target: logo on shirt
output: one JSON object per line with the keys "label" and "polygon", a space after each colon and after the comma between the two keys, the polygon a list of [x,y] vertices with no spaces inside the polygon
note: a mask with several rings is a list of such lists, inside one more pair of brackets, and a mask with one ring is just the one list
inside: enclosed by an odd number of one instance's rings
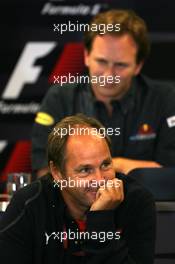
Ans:
{"label": "logo on shirt", "polygon": [[130,140],[135,141],[154,139],[156,136],[156,134],[153,129],[149,124],[142,124],[139,128],[137,133],[134,135],[130,136],[129,140],[130,138]]}
{"label": "logo on shirt", "polygon": [[42,112],[38,112],[35,119],[35,122],[42,125],[49,126],[54,124],[54,118],[50,115],[48,113]]}

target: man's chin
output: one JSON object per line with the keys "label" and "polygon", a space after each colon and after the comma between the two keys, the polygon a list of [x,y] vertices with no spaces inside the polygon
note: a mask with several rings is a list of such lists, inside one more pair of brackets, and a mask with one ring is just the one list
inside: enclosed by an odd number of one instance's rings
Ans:
{"label": "man's chin", "polygon": [[117,87],[113,85],[106,85],[104,86],[99,86],[98,89],[99,95],[100,93],[102,97],[114,97],[114,98],[120,95],[121,94],[120,87]]}

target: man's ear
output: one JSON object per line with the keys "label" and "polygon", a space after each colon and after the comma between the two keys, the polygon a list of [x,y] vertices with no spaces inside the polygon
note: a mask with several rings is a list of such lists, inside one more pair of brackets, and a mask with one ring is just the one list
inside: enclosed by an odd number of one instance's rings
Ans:
{"label": "man's ear", "polygon": [[84,51],[84,62],[87,67],[89,67],[89,52],[86,48]]}
{"label": "man's ear", "polygon": [[139,74],[144,64],[144,61],[142,61],[136,65],[135,74],[135,76]]}
{"label": "man's ear", "polygon": [[49,164],[50,171],[52,175],[52,176],[56,182],[57,181],[62,180],[62,175],[60,171],[58,169],[53,162],[54,161],[50,161]]}

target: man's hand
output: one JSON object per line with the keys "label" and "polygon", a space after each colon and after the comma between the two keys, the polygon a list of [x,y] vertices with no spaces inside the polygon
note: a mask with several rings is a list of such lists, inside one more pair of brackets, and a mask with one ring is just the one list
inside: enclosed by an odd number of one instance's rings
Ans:
{"label": "man's hand", "polygon": [[110,210],[115,208],[119,206],[124,199],[124,195],[123,184],[122,180],[120,180],[115,178],[113,179],[108,181],[105,186],[99,188],[98,192],[97,190],[96,199],[94,203],[93,203],[90,209],[90,211],[103,210]]}
{"label": "man's hand", "polygon": [[117,157],[118,158],[113,158],[113,166],[115,171],[121,173],[127,174],[132,170],[138,168],[158,168],[162,167],[162,165],[154,161],[150,161],[134,160],[125,158]]}

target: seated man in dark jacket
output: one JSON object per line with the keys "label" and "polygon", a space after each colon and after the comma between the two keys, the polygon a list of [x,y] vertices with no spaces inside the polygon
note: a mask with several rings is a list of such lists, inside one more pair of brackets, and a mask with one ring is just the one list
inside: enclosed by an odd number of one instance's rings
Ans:
{"label": "seated man in dark jacket", "polygon": [[[32,166],[38,177],[41,176],[46,172],[47,167],[46,152],[45,148],[48,134],[52,127],[56,123],[66,116],[78,113],[83,113],[95,117],[107,128],[111,130],[116,130],[117,136],[111,133],[112,147],[112,154],[115,171],[126,174],[133,169],[147,167],[175,166],[175,89],[164,83],[152,80],[140,74],[143,65],[149,53],[150,45],[147,28],[144,21],[132,11],[124,10],[112,10],[107,12],[97,14],[92,20],[90,25],[106,25],[106,30],[103,35],[99,31],[91,30],[87,30],[84,37],[85,53],[84,59],[89,72],[90,82],[85,83],[80,80],[75,83],[68,83],[64,85],[60,83],[55,85],[50,88],[41,105],[41,109],[37,114],[33,131],[32,142]],[[113,26],[120,24],[117,28]]]}
{"label": "seated man in dark jacket", "polygon": [[155,240],[155,211],[154,202],[151,194],[132,179],[123,175],[115,176],[110,149],[110,141],[104,127],[96,120],[82,115],[66,117],[54,127],[49,136],[48,143],[48,162],[51,174],[43,177],[15,194],[0,223],[0,258],[2,263],[11,264],[42,264],[46,263],[57,264],[73,264],[77,263],[88,264],[153,264]]}

